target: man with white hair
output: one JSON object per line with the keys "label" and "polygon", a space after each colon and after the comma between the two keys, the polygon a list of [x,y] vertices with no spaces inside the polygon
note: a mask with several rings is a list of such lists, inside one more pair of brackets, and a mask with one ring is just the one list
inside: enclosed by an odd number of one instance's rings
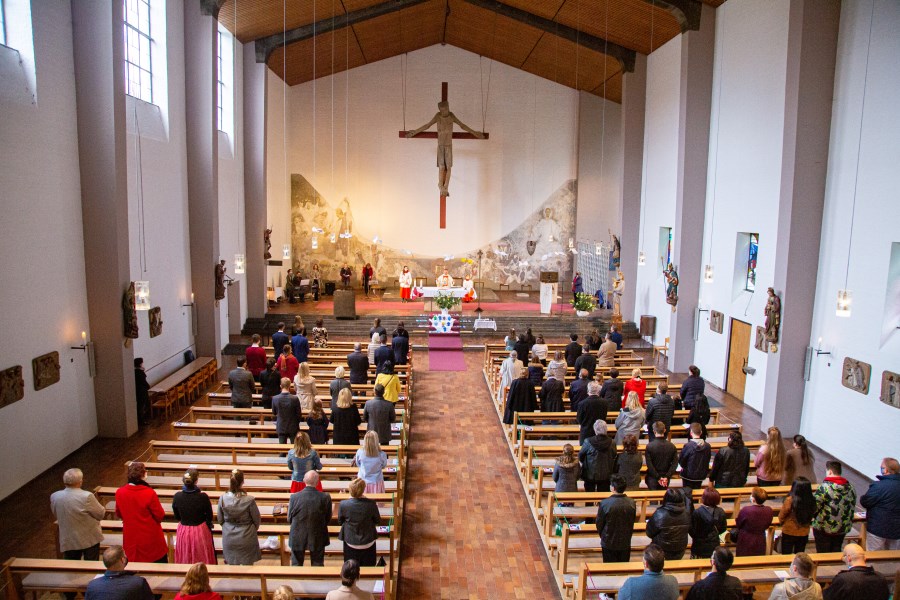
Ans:
{"label": "man with white hair", "polygon": [[605,420],[596,420],[593,425],[594,436],[586,439],[581,445],[578,458],[582,465],[582,476],[584,480],[584,491],[589,492],[605,492],[609,490],[611,476],[614,472],[617,450],[612,440],[608,435],[608,426]]}
{"label": "man with white hair", "polygon": [[507,386],[511,385],[513,380],[518,379],[524,366],[522,362],[518,357],[517,351],[510,351],[508,358],[501,363],[500,370],[500,381],[498,393],[498,399],[503,397],[504,392]]}
{"label": "man with white hair", "polygon": [[857,544],[848,544],[843,549],[842,560],[850,568],[837,574],[830,585],[825,589],[823,596],[825,600],[888,600],[890,593],[888,581],[871,567],[866,564],[865,550]]}
{"label": "man with white hair", "polygon": [[58,524],[60,550],[67,560],[85,560],[94,561],[99,560],[99,545],[103,538],[99,524],[106,511],[93,494],[82,489],[83,473],[79,468],[70,468],[63,474],[64,489],[54,492],[51,496],[51,509]]}
{"label": "man with white hair", "polygon": [[351,388],[350,382],[345,379],[345,370],[343,366],[339,366],[335,368],[334,374],[334,378],[331,382],[329,388],[331,399],[331,410],[334,411],[337,407],[337,397],[341,390],[345,388]]}
{"label": "man with white hair", "polygon": [[590,381],[587,385],[587,397],[580,402],[577,407],[576,420],[580,426],[579,439],[579,443],[583,444],[585,440],[593,435],[593,427],[595,422],[600,420],[605,422],[607,414],[607,405],[599,395],[601,385],[595,381]]}

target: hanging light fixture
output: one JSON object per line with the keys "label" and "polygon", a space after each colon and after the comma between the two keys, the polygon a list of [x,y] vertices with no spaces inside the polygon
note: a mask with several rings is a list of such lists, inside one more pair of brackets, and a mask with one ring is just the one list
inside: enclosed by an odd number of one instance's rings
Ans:
{"label": "hanging light fixture", "polygon": [[852,292],[851,290],[843,289],[839,289],[837,295],[836,316],[846,318],[851,316]]}
{"label": "hanging light fixture", "polygon": [[712,283],[714,280],[714,270],[712,264],[706,264],[704,271],[704,283]]}
{"label": "hanging light fixture", "polygon": [[149,281],[134,281],[135,289],[135,310],[148,310],[151,308],[150,303],[150,292]]}
{"label": "hanging light fixture", "polygon": [[235,274],[245,274],[245,259],[244,254],[235,254],[234,263]]}
{"label": "hanging light fixture", "polygon": [[[715,218],[715,212],[717,195],[719,141],[719,134],[721,126],[721,119],[718,118],[716,128],[716,148],[714,156],[714,162],[712,188],[712,200],[710,222],[710,233],[708,251],[707,253],[709,262],[705,265],[704,272],[704,283],[713,283],[714,279],[714,268],[711,262],[712,247],[714,242]],[[719,67],[717,96],[717,104],[721,108],[721,94],[723,82],[722,69],[722,65],[723,61],[719,60]],[[724,48],[725,28],[723,24],[722,35]]]}
{"label": "hanging light fixture", "polygon": [[283,260],[290,260],[291,257],[290,244],[284,244],[283,247]]}

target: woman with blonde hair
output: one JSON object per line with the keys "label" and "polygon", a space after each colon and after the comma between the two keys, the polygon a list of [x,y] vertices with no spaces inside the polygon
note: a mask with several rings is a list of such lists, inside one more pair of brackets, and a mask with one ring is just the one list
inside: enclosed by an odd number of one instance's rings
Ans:
{"label": "woman with blonde hair", "polygon": [[294,600],[294,594],[293,590],[290,586],[286,585],[281,585],[273,592],[272,600]]}
{"label": "woman with blonde hair", "polygon": [[784,474],[786,459],[786,454],[780,430],[776,426],[768,427],[766,442],[761,445],[756,454],[755,462],[757,481],[759,486],[763,487],[776,486],[780,485]]}
{"label": "woman with blonde hair", "polygon": [[579,461],[572,445],[567,443],[563,447],[563,454],[556,458],[553,473],[553,479],[556,483],[555,492],[578,492],[577,483],[581,470]]}
{"label": "woman with blonde hair", "polygon": [[[304,477],[309,470],[321,471],[323,467],[319,456],[316,450],[312,446],[309,435],[303,431],[299,431],[294,440],[294,447],[288,452],[287,459],[287,466],[292,470],[291,479],[291,494],[305,489]],[[319,491],[322,491],[321,482],[316,486]]]}
{"label": "woman with blonde hair", "polygon": [[362,447],[358,449],[352,464],[359,467],[358,476],[366,482],[365,493],[384,493],[385,489],[384,485],[383,470],[387,463],[387,454],[381,450],[377,432],[373,430],[366,433]]}
{"label": "woman with blonde hair", "polygon": [[202,562],[198,562],[190,567],[185,576],[185,578],[180,590],[175,596],[175,600],[221,600],[221,596],[217,593],[211,590],[209,575],[206,565]]}
{"label": "woman with blonde hair", "polygon": [[191,467],[183,474],[183,489],[174,495],[172,505],[174,516],[179,522],[176,534],[175,563],[184,564],[202,563],[217,564],[212,535],[213,517],[211,502],[207,494],[201,491],[197,484],[199,473],[196,468]]}
{"label": "woman with blonde hair", "polygon": [[299,371],[294,378],[295,393],[299,397],[302,409],[307,412],[311,410],[313,401],[315,400],[317,391],[315,378],[310,375],[310,367],[308,362],[304,362],[299,365]]}
{"label": "woman with blonde hair", "polygon": [[625,436],[632,435],[639,438],[645,419],[645,412],[640,402],[638,393],[634,391],[629,391],[627,395],[624,408],[619,412],[615,422],[616,430],[615,443],[617,446],[623,444]]}
{"label": "woman with blonde hair", "polygon": [[341,529],[338,537],[343,543],[343,552],[344,560],[356,559],[361,566],[375,566],[377,558],[376,540],[377,536],[377,528],[381,519],[377,504],[372,500],[364,497],[366,485],[364,480],[358,478],[349,483],[348,489],[352,498],[341,501],[338,508],[338,519]]}
{"label": "woman with blonde hair", "polygon": [[262,519],[254,497],[249,495],[243,490],[244,474],[238,468],[231,472],[229,491],[221,495],[218,502],[218,521],[222,526],[222,543],[225,562],[230,565],[252,565],[262,558],[257,533]]}
{"label": "woman with blonde hair", "polygon": [[634,391],[637,395],[642,409],[645,405],[645,394],[647,386],[646,381],[642,379],[642,373],[640,368],[635,368],[632,372],[632,378],[624,383],[623,402],[622,406],[625,407],[625,401],[630,393]]}
{"label": "woman with blonde hair", "polygon": [[350,388],[344,388],[338,393],[336,407],[332,409],[331,420],[333,427],[333,445],[358,445],[360,440],[359,431],[359,426],[362,422],[359,410],[354,403],[352,397],[352,392]]}

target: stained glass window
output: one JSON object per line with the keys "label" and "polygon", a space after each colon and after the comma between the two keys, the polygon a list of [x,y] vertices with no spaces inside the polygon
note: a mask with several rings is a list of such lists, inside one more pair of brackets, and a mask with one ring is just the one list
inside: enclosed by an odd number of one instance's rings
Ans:
{"label": "stained glass window", "polygon": [[755,291],[756,286],[757,266],[759,235],[752,232],[749,236],[749,243],[747,261],[746,275],[745,290],[750,291]]}

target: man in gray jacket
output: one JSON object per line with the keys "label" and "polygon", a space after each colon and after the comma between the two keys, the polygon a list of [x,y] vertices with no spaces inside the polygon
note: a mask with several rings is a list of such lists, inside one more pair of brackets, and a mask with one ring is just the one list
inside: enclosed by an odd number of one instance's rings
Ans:
{"label": "man in gray jacket", "polygon": [[625,581],[617,596],[617,600],[640,600],[650,598],[654,600],[677,600],[679,596],[679,588],[677,580],[674,576],[664,574],[663,569],[665,561],[665,557],[661,547],[651,543],[645,550],[643,556],[644,574],[637,577],[632,577]]}
{"label": "man in gray jacket", "polygon": [[293,566],[303,566],[305,550],[309,549],[311,566],[324,566],[325,547],[330,543],[328,525],[332,516],[333,506],[330,494],[318,491],[316,487],[319,482],[319,477],[317,471],[308,471],[304,477],[305,489],[291,494],[288,506],[287,518],[290,528],[291,561]]}
{"label": "man in gray jacket", "polygon": [[232,407],[237,408],[248,408],[252,406],[252,396],[255,391],[255,381],[252,374],[245,367],[246,360],[243,356],[237,359],[237,367],[229,372],[228,379],[231,392],[231,399]]}
{"label": "man in gray jacket", "polygon": [[804,552],[800,552],[795,555],[790,567],[790,575],[785,581],[774,586],[770,596],[768,600],[821,600],[823,596],[821,586],[815,581],[810,579],[814,565],[809,555]]}
{"label": "man in gray jacket", "polygon": [[50,499],[52,512],[58,523],[60,550],[67,560],[85,560],[94,561],[99,560],[99,545],[103,538],[101,531],[100,522],[106,511],[93,494],[82,489],[83,473],[79,468],[70,468],[63,474],[64,489],[53,493]]}
{"label": "man in gray jacket", "polygon": [[389,444],[392,438],[391,425],[396,419],[396,412],[394,404],[384,399],[384,387],[381,383],[374,386],[375,397],[367,401],[364,406],[363,421],[368,422],[367,431],[377,431],[380,444]]}

